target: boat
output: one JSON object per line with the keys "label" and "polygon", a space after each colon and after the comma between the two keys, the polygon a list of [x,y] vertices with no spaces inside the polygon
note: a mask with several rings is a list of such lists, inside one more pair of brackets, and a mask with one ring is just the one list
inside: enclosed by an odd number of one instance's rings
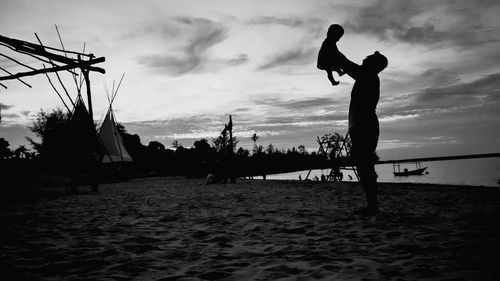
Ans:
{"label": "boat", "polygon": [[[426,173],[427,167],[422,167],[420,163],[421,162],[417,162],[415,163],[416,167],[414,170],[409,170],[406,168],[403,169],[403,171],[401,171],[400,163],[393,163],[393,172],[395,176],[404,176],[419,175],[428,174],[428,170]],[[397,166],[397,170],[396,172],[396,168]]]}

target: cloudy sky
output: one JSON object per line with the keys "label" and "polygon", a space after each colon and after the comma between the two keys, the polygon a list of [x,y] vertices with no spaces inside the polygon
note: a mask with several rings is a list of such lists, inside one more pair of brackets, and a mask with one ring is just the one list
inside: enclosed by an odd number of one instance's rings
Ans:
{"label": "cloudy sky", "polygon": [[[278,148],[289,148],[303,144],[310,150],[317,150],[315,138],[327,133],[347,131],[347,111],[353,80],[346,76],[341,77],[339,86],[331,87],[324,73],[316,69],[317,53],[330,23],[342,24],[346,32],[338,45],[340,50],[353,61],[360,63],[364,57],[378,50],[389,58],[389,66],[381,75],[381,97],[377,111],[381,124],[381,134],[378,153],[384,159],[493,152],[500,150],[500,1],[479,1],[393,0],[369,1],[337,0],[331,1],[291,0],[235,1],[231,0],[209,1],[40,1],[0,0],[0,35],[36,43],[35,31],[46,46],[60,47],[54,25],[58,26],[67,49],[79,51],[85,42],[86,50],[106,59],[100,66],[106,69],[106,74],[91,73],[94,119],[102,120],[108,106],[104,83],[109,87],[125,73],[125,78],[114,104],[117,118],[129,132],[139,134],[144,145],[154,140],[169,146],[176,139],[189,147],[195,139],[216,137],[231,113],[241,147],[252,148],[250,137],[255,131],[260,137],[258,143],[266,146],[271,143]],[[28,128],[37,112],[64,106],[43,75],[25,78],[31,89],[14,80],[1,82],[9,89],[0,88],[0,104],[2,115],[0,137],[7,139],[13,148],[26,142],[24,136],[32,136]],[[42,67],[40,62],[0,46],[0,52],[37,68]],[[27,70],[0,56],[0,66],[12,72]],[[75,87],[68,73],[65,82],[74,97]]]}

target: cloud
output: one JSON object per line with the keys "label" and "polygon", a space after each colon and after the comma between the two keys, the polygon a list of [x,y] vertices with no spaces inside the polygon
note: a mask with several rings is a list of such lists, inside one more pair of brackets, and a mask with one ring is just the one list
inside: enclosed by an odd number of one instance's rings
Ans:
{"label": "cloud", "polygon": [[460,80],[457,74],[449,71],[447,71],[441,68],[432,68],[434,69],[430,69],[423,72],[418,79],[420,79],[425,83],[429,85],[438,86],[446,86],[458,83]]}
{"label": "cloud", "polygon": [[[318,49],[316,46],[311,48],[311,42],[319,38],[319,34],[323,34],[326,21],[320,18],[314,17],[307,17],[291,16],[285,17],[264,16],[260,17],[256,17],[246,22],[247,24],[254,25],[261,25],[267,27],[270,25],[276,25],[288,28],[287,31],[291,32],[290,36],[299,40],[295,44],[297,47],[290,49],[281,51],[266,58],[267,61],[259,66],[257,70],[264,70],[286,66],[305,65],[311,63],[316,59]],[[284,32],[280,29],[282,34]]]}
{"label": "cloud", "polygon": [[0,103],[0,109],[5,110],[7,110],[13,107],[14,106],[3,104],[4,103]]}
{"label": "cloud", "polygon": [[248,24],[259,25],[270,25],[272,24],[281,25],[293,28],[297,27],[306,28],[310,28],[315,29],[324,25],[325,20],[319,18],[313,17],[302,18],[297,16],[281,17],[265,16],[257,17],[252,19],[248,21]]}
{"label": "cloud", "polygon": [[372,35],[384,40],[393,38],[400,41],[415,44],[434,44],[448,42],[461,46],[469,46],[480,43],[496,41],[500,39],[496,32],[496,26],[491,27],[492,21],[484,15],[492,10],[500,11],[500,5],[490,0],[468,1],[464,0],[456,1],[429,1],[411,0],[407,1],[389,0],[378,0],[371,5],[361,8],[352,14],[352,17],[343,24],[349,30],[359,33]]}
{"label": "cloud", "polygon": [[232,67],[240,65],[247,63],[249,59],[248,55],[244,54],[240,54],[228,59],[218,58],[213,58],[208,60],[204,62],[205,63],[196,70],[201,71],[208,71],[213,72],[217,71],[222,70],[228,67]]}
{"label": "cloud", "polygon": [[230,65],[236,66],[237,65],[243,64],[249,61],[249,59],[248,55],[244,54],[240,54],[230,59],[224,60],[223,61],[225,64]]}
{"label": "cloud", "polygon": [[[239,145],[250,149],[253,144],[250,140],[250,136],[255,132],[260,136],[263,143],[278,143],[285,148],[295,146],[302,143],[313,143],[316,136],[335,131],[342,132],[346,131],[347,113],[329,112],[328,114],[306,113],[289,110],[284,114],[277,112],[275,107],[268,107],[264,115],[254,113],[255,107],[242,107],[233,112],[234,133],[241,141]],[[228,119],[228,115],[194,115],[181,118],[149,121],[122,123],[130,134],[139,134],[144,145],[153,140],[162,142],[168,147],[173,140],[178,140],[185,146],[190,146],[196,140],[203,138],[211,140],[219,135]],[[311,108],[318,107],[314,101],[306,101]]]}
{"label": "cloud", "polygon": [[296,112],[297,111],[309,111],[320,109],[330,109],[331,107],[336,106],[344,102],[340,102],[336,99],[331,97],[318,97],[299,99],[290,99],[277,96],[271,97],[259,98],[252,101],[256,104],[265,105],[271,106],[276,108],[280,108]]}
{"label": "cloud", "polygon": [[212,47],[225,40],[228,36],[228,28],[221,24],[208,19],[202,18],[179,17],[174,19],[174,24],[178,24],[178,31],[174,32],[170,29],[166,29],[169,34],[175,34],[178,40],[184,42],[181,48],[174,51],[168,50],[163,54],[158,54],[142,56],[137,59],[138,62],[151,68],[160,70],[170,75],[180,75],[188,73],[204,71],[212,71],[220,69],[227,66],[236,66],[247,62],[249,57],[245,54],[239,54],[231,58],[211,58],[207,52]]}
{"label": "cloud", "polygon": [[278,67],[289,66],[304,65],[308,64],[312,62],[316,59],[317,52],[317,48],[308,48],[298,47],[298,48],[286,51],[282,53],[277,54],[268,59],[268,62],[257,68],[260,70],[265,70],[274,68]]}
{"label": "cloud", "polygon": [[385,115],[379,118],[379,121],[382,122],[389,122],[398,121],[406,119],[415,118],[419,116],[418,114],[407,114],[405,115]]}
{"label": "cloud", "polygon": [[169,21],[165,22],[157,22],[153,23],[145,24],[135,29],[130,30],[119,37],[120,40],[143,39],[144,36],[151,34],[158,34],[162,37],[167,38],[181,38],[181,29],[176,25]]}
{"label": "cloud", "polygon": [[19,118],[20,116],[19,114],[15,113],[2,113],[2,117],[5,119],[10,119],[10,120]]}
{"label": "cloud", "polygon": [[[500,149],[498,144],[491,141],[500,138],[500,132],[498,128],[500,124],[500,73],[492,73],[475,80],[466,82],[457,81],[453,78],[450,83],[442,85],[436,84],[432,87],[425,88],[413,93],[402,94],[385,100],[377,110],[381,124],[381,140],[398,140],[399,145],[380,146],[384,148],[390,148],[403,147],[410,158],[414,154],[422,154],[418,150],[414,150],[416,144],[412,142],[420,143],[422,152],[444,155],[448,153],[486,153]],[[441,77],[440,71],[432,72],[434,77]],[[450,81],[447,77],[444,81]],[[437,140],[437,136],[442,138]]]}
{"label": "cloud", "polygon": [[293,29],[301,29],[305,31],[305,36],[304,41],[310,41],[311,39],[315,39],[321,34],[325,34],[324,28],[327,24],[327,20],[317,17],[303,17],[295,16],[283,17],[265,16],[254,18],[248,21],[247,24],[254,25],[278,25],[286,27]]}
{"label": "cloud", "polygon": [[264,129],[290,134],[297,138],[307,127],[319,134],[323,129],[330,133],[333,128],[338,128],[342,131],[347,127],[347,112],[348,106],[345,102],[329,97],[316,97],[300,99],[291,99],[284,95],[274,94],[256,97],[251,101],[255,104],[253,108],[258,114],[258,122],[254,120],[248,123],[256,130]]}
{"label": "cloud", "polygon": [[133,122],[122,123],[128,132],[140,134],[143,144],[153,140],[172,141],[176,139],[195,139],[216,137],[220,131],[222,131],[224,124],[227,123],[227,116],[220,115],[220,116],[196,115],[180,118],[176,118],[161,120],[157,120]]}
{"label": "cloud", "polygon": [[249,24],[263,25],[272,24],[277,24],[286,26],[291,27],[295,27],[300,26],[304,24],[304,20],[298,17],[292,17],[284,18],[268,16],[264,16],[260,17],[254,18],[248,21]]}
{"label": "cloud", "polygon": [[453,75],[445,71],[435,69],[423,73],[419,79],[428,79],[429,86],[416,91],[412,93],[405,93],[388,97],[383,97],[380,101],[378,108],[379,116],[384,119],[389,120],[396,118],[417,117],[431,116],[456,113],[460,113],[469,118],[477,118],[477,116],[487,114],[494,115],[496,111],[500,112],[500,73],[493,73],[469,82],[462,82]]}
{"label": "cloud", "polygon": [[478,106],[487,103],[500,103],[500,73],[493,73],[471,82],[458,84],[445,87],[433,88],[429,88],[418,94],[416,102],[441,102],[447,104],[447,106],[460,105],[468,105],[472,104]]}
{"label": "cloud", "polygon": [[[141,57],[138,62],[153,68],[159,68],[171,74],[182,74],[193,70],[201,64],[204,58],[204,52],[212,46],[225,39],[225,30],[215,26],[208,25],[195,33],[184,48],[179,55],[175,56],[171,55],[153,55]],[[201,30],[205,30],[207,32],[202,32]]]}

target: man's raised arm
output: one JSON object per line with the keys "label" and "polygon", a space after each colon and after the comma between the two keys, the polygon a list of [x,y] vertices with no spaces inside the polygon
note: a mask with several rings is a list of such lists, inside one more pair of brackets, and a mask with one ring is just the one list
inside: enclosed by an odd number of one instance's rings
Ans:
{"label": "man's raised arm", "polygon": [[361,66],[351,61],[347,58],[339,51],[337,51],[335,55],[335,64],[339,66],[342,70],[354,79],[356,80],[361,74]]}

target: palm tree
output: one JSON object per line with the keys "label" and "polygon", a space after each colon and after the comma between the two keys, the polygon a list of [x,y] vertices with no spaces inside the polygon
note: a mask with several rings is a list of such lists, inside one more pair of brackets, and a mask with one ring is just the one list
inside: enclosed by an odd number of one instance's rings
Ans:
{"label": "palm tree", "polygon": [[259,138],[259,136],[254,133],[251,137],[251,139],[254,143],[254,148],[256,146],[256,142]]}

